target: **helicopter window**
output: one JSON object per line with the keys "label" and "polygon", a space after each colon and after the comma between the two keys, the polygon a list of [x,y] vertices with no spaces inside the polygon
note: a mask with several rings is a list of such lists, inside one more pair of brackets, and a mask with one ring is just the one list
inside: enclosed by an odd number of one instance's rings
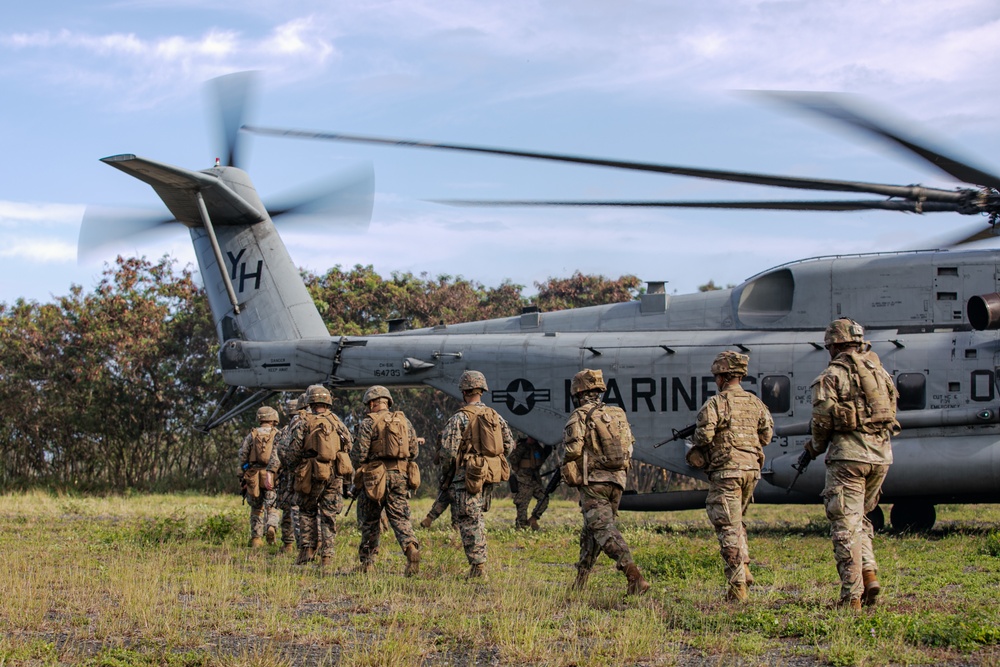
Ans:
{"label": "helicopter window", "polygon": [[788,269],[781,269],[764,275],[746,285],[739,298],[738,315],[742,323],[750,325],[774,322],[788,315],[792,308],[794,291],[794,280],[792,272]]}
{"label": "helicopter window", "polygon": [[958,267],[939,267],[937,270],[937,275],[942,276],[958,276]]}
{"label": "helicopter window", "polygon": [[957,300],[957,292],[937,292],[937,300],[942,301],[953,301]]}
{"label": "helicopter window", "polygon": [[761,399],[771,413],[786,413],[790,411],[790,381],[788,377],[784,376],[766,376],[761,381],[760,387]]}
{"label": "helicopter window", "polygon": [[983,370],[976,370],[971,372],[971,398],[975,401],[990,401],[994,399],[994,375],[993,371]]}
{"label": "helicopter window", "polygon": [[897,378],[896,383],[898,392],[897,407],[900,411],[924,409],[926,404],[926,377],[921,373],[901,373]]}

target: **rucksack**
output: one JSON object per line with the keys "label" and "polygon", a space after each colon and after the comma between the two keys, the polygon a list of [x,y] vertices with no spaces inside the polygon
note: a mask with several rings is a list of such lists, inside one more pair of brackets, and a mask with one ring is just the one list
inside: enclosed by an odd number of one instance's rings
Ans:
{"label": "rucksack", "polygon": [[399,459],[404,460],[410,458],[409,429],[405,415],[401,411],[393,412],[385,410],[370,415],[374,423],[373,436],[371,443],[369,457],[381,459]]}
{"label": "rucksack", "polygon": [[861,390],[860,395],[854,398],[860,400],[856,406],[858,427],[889,424],[896,425],[896,390],[891,381],[874,352],[863,353],[851,351],[846,354],[848,363],[839,358],[830,363],[846,368],[856,381]]}
{"label": "rucksack", "polygon": [[252,433],[251,444],[249,454],[249,462],[252,464],[267,465],[271,457],[277,429],[273,428],[267,428],[266,432],[261,428],[253,428]]}
{"label": "rucksack", "polygon": [[308,413],[303,416],[304,426],[303,448],[307,455],[314,455],[317,460],[323,463],[331,463],[341,449],[341,439],[336,424],[336,418],[330,413],[317,414],[313,413]]}
{"label": "rucksack", "polygon": [[469,418],[469,424],[463,435],[463,442],[470,453],[486,457],[501,457],[505,456],[501,418],[495,410],[481,405],[468,405],[462,408]]}
{"label": "rucksack", "polygon": [[589,461],[589,468],[615,472],[628,469],[630,461],[629,448],[633,440],[625,412],[620,408],[599,403],[587,412],[585,420],[592,435],[591,441],[592,457]]}

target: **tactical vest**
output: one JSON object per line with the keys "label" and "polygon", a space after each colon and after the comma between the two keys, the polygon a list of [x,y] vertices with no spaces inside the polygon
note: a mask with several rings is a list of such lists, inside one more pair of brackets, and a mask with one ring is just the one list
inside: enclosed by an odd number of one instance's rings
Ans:
{"label": "tactical vest", "polygon": [[265,429],[259,427],[252,429],[252,434],[249,455],[249,463],[253,466],[267,466],[272,454],[277,429],[272,427]]}
{"label": "tactical vest", "polygon": [[330,411],[319,414],[309,413],[303,415],[304,426],[303,449],[307,457],[313,457],[320,462],[329,463],[333,461],[342,447],[341,439],[337,427],[337,419]]}
{"label": "tactical vest", "polygon": [[620,408],[599,403],[589,408],[585,418],[587,433],[586,445],[589,453],[588,468],[592,470],[603,470],[613,472],[628,470],[630,459],[629,447],[632,441],[631,431],[624,411]]}
{"label": "tactical vest", "polygon": [[405,415],[402,411],[391,412],[386,409],[369,415],[373,422],[373,436],[370,444],[369,459],[395,459],[404,460],[410,458],[409,431]]}
{"label": "tactical vest", "polygon": [[[839,356],[830,363],[847,370],[850,378],[851,392],[849,409],[838,411],[837,429],[846,431],[858,429],[863,430],[876,431],[886,427],[898,428],[896,417],[896,388],[874,352],[869,351],[865,353],[850,351]],[[855,420],[854,428],[850,428],[851,416]]]}
{"label": "tactical vest", "polygon": [[738,450],[754,454],[762,450],[757,431],[762,407],[751,393],[745,391],[727,391],[719,394],[718,408],[720,413],[720,419],[713,444],[723,444]]}

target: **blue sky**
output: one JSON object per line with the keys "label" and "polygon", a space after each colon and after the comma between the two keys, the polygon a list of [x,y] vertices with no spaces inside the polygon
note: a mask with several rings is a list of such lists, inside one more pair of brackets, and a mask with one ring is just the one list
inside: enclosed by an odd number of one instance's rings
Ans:
{"label": "blue sky", "polygon": [[[77,264],[75,243],[85,205],[163,208],[150,188],[98,162],[102,156],[128,152],[190,168],[208,168],[218,153],[202,84],[214,76],[240,70],[261,70],[259,95],[250,120],[257,124],[497,146],[726,169],[907,184],[956,185],[938,173],[846,131],[793,114],[737,91],[765,89],[851,91],[926,129],[962,156],[1000,172],[1000,93],[994,77],[1000,63],[1000,6],[994,0],[908,1],[537,2],[518,0],[496,3],[450,0],[237,2],[138,1],[20,3],[5,8],[0,26],[0,231],[0,302],[22,297],[43,301],[68,293],[71,283],[93,288],[101,263]],[[735,212],[713,211],[454,208],[427,202],[435,198],[773,198],[799,194],[665,176],[483,156],[253,137],[247,167],[264,199],[371,162],[376,176],[375,210],[367,233],[315,226],[282,233],[295,262],[312,270],[371,263],[378,271],[460,275],[494,286],[506,277],[532,290],[535,281],[580,271],[668,281],[668,291],[684,293],[709,280],[733,284],[773,265],[816,255],[928,247],[935,236],[976,220],[951,214]],[[194,261],[184,229],[126,247],[153,258],[169,252],[183,263]]]}

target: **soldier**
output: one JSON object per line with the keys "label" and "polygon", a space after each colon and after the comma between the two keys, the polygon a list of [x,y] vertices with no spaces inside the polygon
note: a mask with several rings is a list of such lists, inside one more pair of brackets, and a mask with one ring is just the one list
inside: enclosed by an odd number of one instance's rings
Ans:
{"label": "soldier", "polygon": [[875,604],[881,588],[877,578],[877,565],[872,547],[873,527],[867,516],[878,504],[882,484],[892,460],[890,436],[898,433],[899,425],[896,419],[896,390],[892,379],[865,341],[863,328],[853,320],[842,318],[832,322],[825,331],[824,342],[832,361],[812,384],[812,436],[799,460],[801,466],[826,451],[826,480],[823,492],[826,514],[830,521],[834,552],[841,583],[838,605],[856,611]]}
{"label": "soldier", "polygon": [[282,512],[280,523],[282,546],[280,550],[284,553],[292,553],[297,549],[300,540],[297,525],[297,508],[295,504],[294,477],[294,470],[287,464],[288,458],[287,451],[291,436],[303,413],[308,407],[304,393],[296,399],[289,400],[286,404],[285,411],[290,420],[279,432],[276,441],[280,460],[287,462],[279,469],[276,487],[276,498],[275,507]]}
{"label": "soldier", "polygon": [[336,535],[336,518],[342,508],[343,479],[353,475],[349,457],[352,439],[345,425],[332,411],[332,396],[323,385],[311,385],[306,392],[306,401],[309,406],[293,430],[287,447],[288,465],[294,470],[296,499],[299,510],[299,528],[301,542],[296,564],[302,565],[311,562],[319,552],[322,567],[329,566],[333,555],[333,542]]}
{"label": "soldier", "polygon": [[259,423],[244,439],[239,450],[239,457],[244,495],[250,507],[250,536],[249,546],[255,548],[263,546],[266,524],[266,537],[269,544],[274,544],[277,524],[277,515],[273,508],[275,501],[274,479],[280,466],[280,460],[275,442],[279,418],[276,409],[266,406],[258,409],[256,416]]}
{"label": "soldier", "polygon": [[[445,473],[441,475],[439,481],[439,489],[438,494],[431,508],[425,517],[420,523],[421,527],[425,528],[429,528],[436,519],[446,510],[453,506],[453,500],[451,496],[450,487],[451,471],[450,469]],[[440,469],[441,443],[441,435],[439,434],[437,438],[437,449],[433,461],[434,465]],[[454,509],[451,510],[451,521],[452,529],[458,530],[458,526]]]}
{"label": "soldier", "polygon": [[383,509],[407,561],[403,575],[412,576],[418,573],[420,558],[419,546],[410,521],[409,495],[419,486],[419,470],[416,463],[420,443],[411,424],[402,411],[390,411],[392,400],[390,393],[385,387],[376,385],[369,388],[361,399],[370,412],[358,426],[351,454],[352,464],[362,474],[384,475],[384,487],[381,498],[372,498],[371,484],[363,483],[358,491],[358,520],[361,536],[359,548],[360,570],[366,572],[372,569],[380,540]]}
{"label": "soldier", "polygon": [[634,444],[634,440],[624,412],[618,407],[606,405],[600,400],[606,388],[601,370],[584,369],[574,376],[571,383],[571,394],[576,407],[564,429],[565,452],[561,475],[568,486],[579,487],[583,526],[580,537],[580,558],[576,565],[577,575],[572,587],[576,591],[585,588],[591,570],[602,550],[616,562],[617,567],[627,578],[627,595],[643,595],[650,587],[633,560],[629,549],[615,523]]}
{"label": "soldier", "polygon": [[[547,508],[549,498],[539,470],[552,452],[552,446],[544,446],[531,436],[527,436],[519,440],[509,459],[512,472],[512,483],[513,499],[516,509],[515,529],[524,529],[529,527],[535,531],[539,530],[538,521]],[[532,497],[537,502],[529,518],[528,508]]]}
{"label": "soldier", "polygon": [[706,467],[709,477],[709,490],[706,503],[708,517],[716,531],[728,584],[727,599],[745,603],[748,599],[748,585],[754,583],[749,570],[749,554],[744,517],[760,475],[764,459],[763,447],[770,442],[773,434],[773,419],[764,404],[754,395],[744,390],[740,383],[747,372],[748,356],[731,351],[724,351],[716,357],[711,367],[719,393],[709,398],[698,412],[693,440],[695,445],[687,457],[697,467]]}
{"label": "soldier", "polygon": [[440,457],[443,481],[447,480],[453,502],[452,509],[456,518],[467,558],[470,565],[469,578],[482,578],[486,576],[485,567],[487,552],[483,514],[491,485],[509,478],[509,467],[506,458],[514,448],[514,440],[506,421],[494,410],[482,404],[481,397],[488,388],[484,374],[477,371],[464,371],[458,384],[463,395],[464,407],[451,417],[442,432]]}

